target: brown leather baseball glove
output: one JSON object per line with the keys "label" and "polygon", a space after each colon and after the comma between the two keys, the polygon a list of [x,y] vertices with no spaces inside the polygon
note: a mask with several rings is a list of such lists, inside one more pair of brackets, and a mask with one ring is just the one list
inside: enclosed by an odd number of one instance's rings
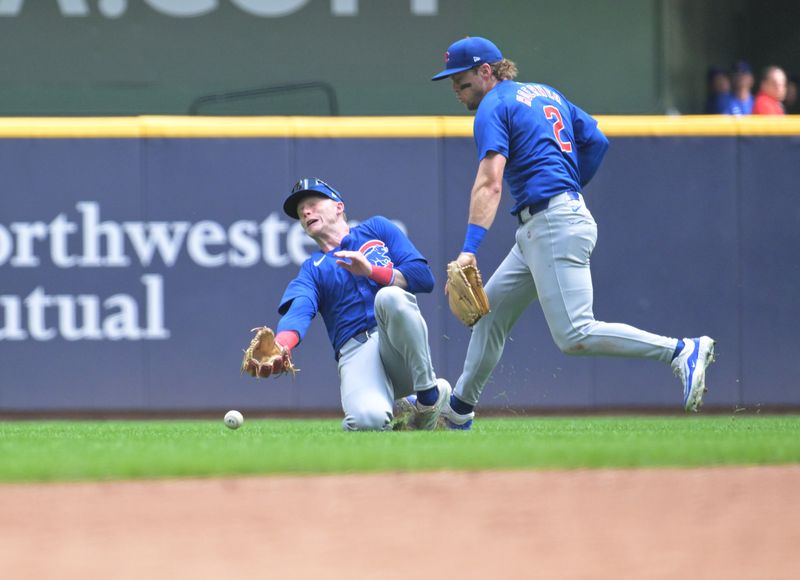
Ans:
{"label": "brown leather baseball glove", "polygon": [[466,325],[471,327],[482,317],[491,311],[488,298],[484,290],[481,276],[479,270],[474,265],[461,266],[455,260],[448,264],[447,272],[448,278],[447,285],[449,306],[454,315]]}
{"label": "brown leather baseball glove", "polygon": [[272,329],[265,327],[251,329],[256,332],[248,347],[244,352],[241,368],[241,373],[246,373],[255,378],[266,378],[272,375],[277,377],[287,373],[295,374],[298,370],[294,366],[288,349],[275,341],[275,335]]}

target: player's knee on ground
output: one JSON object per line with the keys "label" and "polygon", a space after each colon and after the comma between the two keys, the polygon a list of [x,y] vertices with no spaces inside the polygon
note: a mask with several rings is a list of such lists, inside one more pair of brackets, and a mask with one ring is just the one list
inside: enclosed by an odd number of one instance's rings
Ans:
{"label": "player's knee on ground", "polygon": [[387,429],[391,421],[392,417],[391,413],[381,409],[373,408],[371,409],[361,409],[352,411],[346,415],[343,421],[343,428],[347,431],[379,431]]}

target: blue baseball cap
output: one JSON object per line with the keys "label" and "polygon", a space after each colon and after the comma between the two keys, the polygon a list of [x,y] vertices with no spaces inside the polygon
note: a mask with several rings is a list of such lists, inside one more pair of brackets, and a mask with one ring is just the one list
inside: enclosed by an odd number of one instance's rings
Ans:
{"label": "blue baseball cap", "polygon": [[326,197],[336,202],[343,202],[341,194],[322,180],[313,177],[300,179],[293,187],[291,193],[284,202],[283,208],[285,213],[290,217],[295,219],[299,219],[297,207],[302,198],[312,195],[316,195]]}
{"label": "blue baseball cap", "polygon": [[743,60],[740,60],[733,64],[731,71],[735,74],[752,74],[752,69],[749,63]]}
{"label": "blue baseball cap", "polygon": [[434,81],[443,79],[478,66],[484,63],[494,63],[503,60],[502,54],[496,45],[486,38],[478,37],[467,37],[450,45],[445,55],[446,68],[430,79]]}

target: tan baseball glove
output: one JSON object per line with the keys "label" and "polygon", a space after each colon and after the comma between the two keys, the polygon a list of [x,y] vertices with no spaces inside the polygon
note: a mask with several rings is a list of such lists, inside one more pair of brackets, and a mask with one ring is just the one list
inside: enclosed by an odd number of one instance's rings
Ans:
{"label": "tan baseball glove", "polygon": [[272,375],[277,377],[287,373],[295,374],[300,370],[295,368],[291,360],[289,350],[275,341],[275,335],[272,329],[265,327],[251,329],[256,333],[244,353],[241,368],[241,373],[246,373],[255,378],[266,378]]}
{"label": "tan baseball glove", "polygon": [[471,327],[482,317],[491,311],[488,298],[484,290],[481,276],[479,270],[474,265],[460,266],[455,260],[448,264],[447,272],[448,278],[447,285],[449,306],[454,315],[466,325]]}

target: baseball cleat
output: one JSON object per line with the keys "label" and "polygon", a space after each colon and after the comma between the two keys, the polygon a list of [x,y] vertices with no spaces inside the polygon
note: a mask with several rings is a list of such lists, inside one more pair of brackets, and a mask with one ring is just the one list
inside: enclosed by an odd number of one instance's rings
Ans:
{"label": "baseball cleat", "polygon": [[442,418],[446,428],[452,430],[471,430],[475,414],[474,411],[465,415],[461,415],[452,409],[449,398],[442,412]]}
{"label": "baseball cleat", "polygon": [[417,413],[415,420],[415,427],[419,430],[433,430],[436,428],[443,409],[447,406],[452,390],[449,382],[444,379],[438,378],[437,383],[439,393],[436,404],[429,406],[423,405],[417,400],[415,405]]}
{"label": "baseball cleat", "polygon": [[714,361],[714,351],[715,341],[707,336],[696,338],[683,338],[685,346],[678,356],[671,363],[674,373],[679,379],[683,385],[684,407],[687,412],[697,412],[702,405],[702,400],[707,389],[705,385],[705,375],[707,367]]}
{"label": "baseball cleat", "polygon": [[415,429],[416,418],[418,413],[416,406],[416,395],[410,395],[395,401],[394,417],[391,423],[391,429],[395,431],[411,430]]}

